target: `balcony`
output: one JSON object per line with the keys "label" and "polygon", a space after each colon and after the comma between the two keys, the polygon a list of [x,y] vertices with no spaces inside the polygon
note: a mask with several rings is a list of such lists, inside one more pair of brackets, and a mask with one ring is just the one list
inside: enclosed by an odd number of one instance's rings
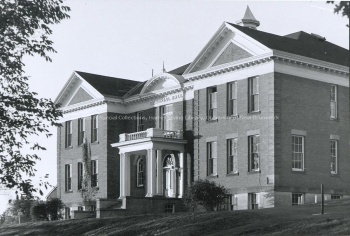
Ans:
{"label": "balcony", "polygon": [[119,135],[119,142],[122,142],[136,140],[147,138],[157,138],[176,139],[183,139],[183,131],[177,130],[179,131],[172,131],[164,130],[153,128],[146,129],[148,130],[138,132],[130,133],[124,133]]}

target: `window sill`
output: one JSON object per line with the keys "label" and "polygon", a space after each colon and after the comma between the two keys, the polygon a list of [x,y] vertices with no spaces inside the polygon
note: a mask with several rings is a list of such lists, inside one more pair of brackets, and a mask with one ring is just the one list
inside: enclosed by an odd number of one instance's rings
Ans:
{"label": "window sill", "polygon": [[247,174],[260,174],[261,172],[261,170],[250,170],[252,171],[248,171]]}
{"label": "window sill", "polygon": [[227,177],[232,176],[239,176],[239,172],[234,172],[236,173],[230,173],[226,174]]}
{"label": "window sill", "polygon": [[306,174],[306,172],[307,174],[306,169],[302,170],[294,169],[292,169],[291,173],[300,174]]}
{"label": "window sill", "polygon": [[218,178],[218,175],[216,174],[211,174],[213,175],[208,175],[207,178]]}
{"label": "window sill", "polygon": [[334,121],[339,122],[339,118],[337,117],[338,118],[334,118],[330,117],[330,121]]}
{"label": "window sill", "polygon": [[65,147],[66,150],[73,149],[73,146],[68,146],[70,147]]}
{"label": "window sill", "polygon": [[337,173],[332,173],[331,171],[330,176],[333,177],[339,177],[339,174]]}
{"label": "window sill", "polygon": [[252,115],[261,114],[261,113],[260,109],[259,111],[254,111],[248,112],[248,115]]}
{"label": "window sill", "polygon": [[99,143],[99,141],[94,141],[96,142],[92,142],[91,145],[98,145]]}
{"label": "window sill", "polygon": [[239,118],[240,117],[237,113],[237,115],[227,115],[227,119],[233,119],[234,120]]}
{"label": "window sill", "polygon": [[139,185],[141,186],[135,186],[138,188],[144,188],[144,185]]}
{"label": "window sill", "polygon": [[218,119],[207,119],[207,121],[206,119],[207,123],[211,123],[218,122]]}
{"label": "window sill", "polygon": [[65,193],[73,193],[73,190],[68,190],[70,191],[65,191]]}

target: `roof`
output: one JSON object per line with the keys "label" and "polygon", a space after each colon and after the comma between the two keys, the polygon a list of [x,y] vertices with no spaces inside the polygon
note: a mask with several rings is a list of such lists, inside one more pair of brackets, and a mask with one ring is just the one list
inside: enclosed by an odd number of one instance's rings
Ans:
{"label": "roof", "polygon": [[253,14],[252,13],[249,7],[250,6],[247,6],[245,14],[242,20],[253,20],[257,21]]}
{"label": "roof", "polygon": [[349,50],[346,49],[311,35],[302,31],[293,33],[285,36],[281,36],[257,30],[244,27],[231,23],[227,22],[227,23],[241,31],[256,40],[268,47],[272,49],[278,50],[299,55],[311,58],[328,62],[345,66],[349,67]]}
{"label": "roof", "polygon": [[189,64],[186,64],[182,66],[172,70],[168,72],[169,74],[182,75],[191,63],[187,63]]}
{"label": "roof", "polygon": [[105,76],[94,74],[84,72],[76,71],[77,75],[78,74],[84,79],[99,92],[104,95],[111,96],[122,97],[128,92],[136,86],[142,82],[124,79]]}

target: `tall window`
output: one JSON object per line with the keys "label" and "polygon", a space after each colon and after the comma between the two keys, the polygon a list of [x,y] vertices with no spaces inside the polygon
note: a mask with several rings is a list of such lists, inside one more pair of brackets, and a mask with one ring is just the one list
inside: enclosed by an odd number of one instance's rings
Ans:
{"label": "tall window", "polygon": [[141,187],[144,186],[144,160],[141,156],[137,162],[137,187]]}
{"label": "tall window", "polygon": [[97,187],[98,185],[98,160],[92,160],[91,163],[91,187]]}
{"label": "tall window", "polygon": [[78,145],[80,145],[84,142],[85,134],[85,118],[81,118],[79,119],[78,120]]}
{"label": "tall window", "polygon": [[259,171],[260,166],[259,147],[260,146],[259,139],[259,135],[251,135],[253,136],[248,136],[248,140],[249,150],[248,149],[249,157],[248,162],[249,167],[249,171]]}
{"label": "tall window", "polygon": [[93,115],[91,118],[91,140],[92,144],[93,142],[97,142],[98,140],[98,115]]}
{"label": "tall window", "polygon": [[71,147],[72,145],[72,121],[66,121],[65,124],[65,145],[66,149],[67,147]]}
{"label": "tall window", "polygon": [[83,175],[83,164],[82,162],[78,162],[78,190],[82,189]]}
{"label": "tall window", "polygon": [[163,106],[160,107],[160,128],[164,130],[173,130],[173,105],[171,104]]}
{"label": "tall window", "polygon": [[249,205],[249,209],[258,209],[259,207],[258,201],[259,199],[259,195],[256,193],[249,193],[248,195]]}
{"label": "tall window", "polygon": [[303,171],[304,169],[304,136],[292,136],[292,170],[295,171]]}
{"label": "tall window", "polygon": [[207,92],[208,94],[208,98],[207,96],[208,102],[207,101],[208,106],[208,120],[216,120],[217,118],[217,88],[215,87],[210,87]]}
{"label": "tall window", "polygon": [[238,160],[237,143],[237,138],[233,138],[235,139],[231,139],[227,140],[228,150],[228,170],[227,170],[229,174],[232,173],[238,173]]}
{"label": "tall window", "polygon": [[137,132],[142,131],[144,130],[143,125],[143,113],[141,112],[137,112],[136,115],[136,124]]}
{"label": "tall window", "polygon": [[337,86],[335,85],[331,85],[330,103],[331,117],[331,118],[336,119],[337,117]]}
{"label": "tall window", "polygon": [[248,112],[255,112],[259,111],[259,78],[257,77],[253,77],[248,79],[248,91],[249,95],[248,100],[249,101],[248,108]]}
{"label": "tall window", "polygon": [[302,193],[292,193],[292,203],[293,207],[295,205],[300,205],[304,203],[304,198]]}
{"label": "tall window", "polygon": [[237,114],[237,82],[233,82],[228,84],[228,116],[236,116]]}
{"label": "tall window", "polygon": [[71,191],[72,189],[72,181],[71,183],[72,175],[72,171],[71,173],[72,168],[72,164],[66,164],[65,167],[65,191]]}
{"label": "tall window", "polygon": [[208,168],[208,175],[217,175],[217,142],[208,142],[207,145],[207,150]]}
{"label": "tall window", "polygon": [[338,145],[337,140],[331,140],[331,174],[337,174],[337,148],[338,150],[337,145]]}

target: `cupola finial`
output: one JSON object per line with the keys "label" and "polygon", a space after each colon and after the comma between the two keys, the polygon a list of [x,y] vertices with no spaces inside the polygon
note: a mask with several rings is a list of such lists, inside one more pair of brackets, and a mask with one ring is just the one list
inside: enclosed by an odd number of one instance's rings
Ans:
{"label": "cupola finial", "polygon": [[252,13],[249,7],[248,5],[244,16],[242,20],[243,26],[246,27],[250,28],[255,29],[260,25],[260,22],[257,20],[256,19]]}

